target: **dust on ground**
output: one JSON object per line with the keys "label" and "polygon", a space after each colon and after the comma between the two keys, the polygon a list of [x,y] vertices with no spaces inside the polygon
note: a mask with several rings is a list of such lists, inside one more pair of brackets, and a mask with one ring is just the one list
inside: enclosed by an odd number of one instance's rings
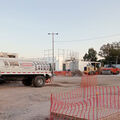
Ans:
{"label": "dust on ground", "polygon": [[[71,90],[69,89],[80,87],[81,77],[55,77],[53,82],[50,84],[46,84],[46,86],[41,88],[29,87],[24,86],[20,81],[16,82],[9,82],[4,84],[0,84],[0,120],[49,120],[50,108],[50,97],[51,93],[56,93],[62,91]],[[103,85],[108,86],[116,86],[120,85],[120,77],[118,74],[117,76],[113,75],[107,75],[103,76],[102,75],[98,76],[98,84],[99,86]]]}

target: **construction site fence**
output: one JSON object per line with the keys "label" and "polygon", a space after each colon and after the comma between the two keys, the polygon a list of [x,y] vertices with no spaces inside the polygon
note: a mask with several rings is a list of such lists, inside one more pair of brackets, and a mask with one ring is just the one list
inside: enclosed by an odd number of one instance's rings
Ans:
{"label": "construction site fence", "polygon": [[72,75],[71,71],[56,71],[53,73],[57,76],[72,76]]}
{"label": "construction site fence", "polygon": [[[112,117],[112,120],[120,120],[119,114],[120,110],[120,87],[118,86],[96,86],[96,82],[94,85],[93,83],[95,82],[96,78],[96,76],[88,77],[86,76],[82,78],[81,83],[81,87],[72,89],[71,91],[62,92],[54,94],[51,94],[51,99],[50,116],[50,120],[111,120]],[[93,82],[90,82],[91,81]]]}
{"label": "construction site fence", "polygon": [[83,75],[81,78],[80,87],[84,87],[97,86],[98,82],[97,79],[97,75]]}

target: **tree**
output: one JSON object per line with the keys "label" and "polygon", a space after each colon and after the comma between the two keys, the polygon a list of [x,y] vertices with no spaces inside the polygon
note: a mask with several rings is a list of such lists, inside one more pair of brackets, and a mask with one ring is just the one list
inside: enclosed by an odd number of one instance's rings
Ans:
{"label": "tree", "polygon": [[113,64],[120,63],[120,42],[113,42],[112,44],[108,43],[109,44],[105,44],[100,48],[99,55],[99,56],[103,57],[105,59],[104,62],[106,64]]}
{"label": "tree", "polygon": [[97,52],[92,48],[91,47],[88,51],[88,53],[85,53],[84,58],[83,56],[84,61],[97,61]]}

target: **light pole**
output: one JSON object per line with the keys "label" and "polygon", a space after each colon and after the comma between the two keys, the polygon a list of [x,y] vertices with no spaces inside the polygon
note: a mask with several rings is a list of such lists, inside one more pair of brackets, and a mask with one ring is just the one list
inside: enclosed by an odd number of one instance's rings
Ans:
{"label": "light pole", "polygon": [[118,56],[116,56],[116,65],[117,67],[118,60]]}
{"label": "light pole", "polygon": [[57,33],[51,32],[53,33],[48,33],[48,35],[52,35],[52,77],[54,74],[54,35],[58,35],[58,33]]}

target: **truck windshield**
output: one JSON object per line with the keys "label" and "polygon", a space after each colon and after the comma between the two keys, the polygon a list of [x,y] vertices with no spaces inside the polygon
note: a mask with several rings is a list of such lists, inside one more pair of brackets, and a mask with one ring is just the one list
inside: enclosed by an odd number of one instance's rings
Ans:
{"label": "truck windshield", "polygon": [[84,67],[84,71],[88,70],[87,69],[87,67]]}

